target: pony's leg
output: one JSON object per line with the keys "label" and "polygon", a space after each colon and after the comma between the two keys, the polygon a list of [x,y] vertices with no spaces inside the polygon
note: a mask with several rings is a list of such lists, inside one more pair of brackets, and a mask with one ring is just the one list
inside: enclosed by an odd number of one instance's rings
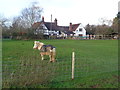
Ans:
{"label": "pony's leg", "polygon": [[52,54],[52,62],[55,62],[55,56],[56,55]]}
{"label": "pony's leg", "polygon": [[50,62],[52,62],[52,56],[50,55],[49,54]]}
{"label": "pony's leg", "polygon": [[54,47],[51,54],[52,58],[52,62],[55,62],[56,50]]}
{"label": "pony's leg", "polygon": [[56,51],[52,52],[52,62],[56,62],[55,61],[56,52],[54,52]]}
{"label": "pony's leg", "polygon": [[44,60],[44,55],[41,54],[41,59]]}

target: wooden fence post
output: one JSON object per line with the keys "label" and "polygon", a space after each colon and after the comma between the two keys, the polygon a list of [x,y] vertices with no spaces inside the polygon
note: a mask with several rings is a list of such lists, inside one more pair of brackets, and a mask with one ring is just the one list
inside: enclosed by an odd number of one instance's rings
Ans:
{"label": "wooden fence post", "polygon": [[75,52],[72,52],[72,81],[74,78],[74,70],[75,58]]}

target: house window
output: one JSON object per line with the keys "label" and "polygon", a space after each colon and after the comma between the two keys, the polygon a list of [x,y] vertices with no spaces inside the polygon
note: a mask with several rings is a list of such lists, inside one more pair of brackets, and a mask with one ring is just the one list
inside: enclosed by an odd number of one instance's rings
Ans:
{"label": "house window", "polygon": [[79,34],[79,36],[84,36],[81,34]]}
{"label": "house window", "polygon": [[40,26],[39,29],[43,29],[43,26]]}
{"label": "house window", "polygon": [[79,31],[82,31],[82,28],[79,28]]}

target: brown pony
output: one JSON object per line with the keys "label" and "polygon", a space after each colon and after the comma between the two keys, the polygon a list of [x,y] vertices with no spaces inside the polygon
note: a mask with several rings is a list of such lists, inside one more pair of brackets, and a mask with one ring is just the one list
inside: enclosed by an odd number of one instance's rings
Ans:
{"label": "brown pony", "polygon": [[34,44],[33,49],[37,49],[40,50],[40,54],[42,58],[43,61],[44,59],[44,55],[49,55],[50,58],[50,62],[55,62],[56,48],[51,45],[44,45],[44,43],[38,41],[34,41]]}

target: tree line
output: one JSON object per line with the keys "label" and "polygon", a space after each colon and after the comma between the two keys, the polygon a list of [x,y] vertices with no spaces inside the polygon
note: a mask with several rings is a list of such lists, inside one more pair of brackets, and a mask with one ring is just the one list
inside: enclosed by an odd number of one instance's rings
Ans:
{"label": "tree line", "polygon": [[114,21],[108,20],[101,18],[101,24],[99,25],[93,25],[87,24],[85,27],[85,28],[87,32],[87,34],[96,35],[107,35],[118,34],[118,21],[119,21],[118,17],[116,17],[112,20]]}

